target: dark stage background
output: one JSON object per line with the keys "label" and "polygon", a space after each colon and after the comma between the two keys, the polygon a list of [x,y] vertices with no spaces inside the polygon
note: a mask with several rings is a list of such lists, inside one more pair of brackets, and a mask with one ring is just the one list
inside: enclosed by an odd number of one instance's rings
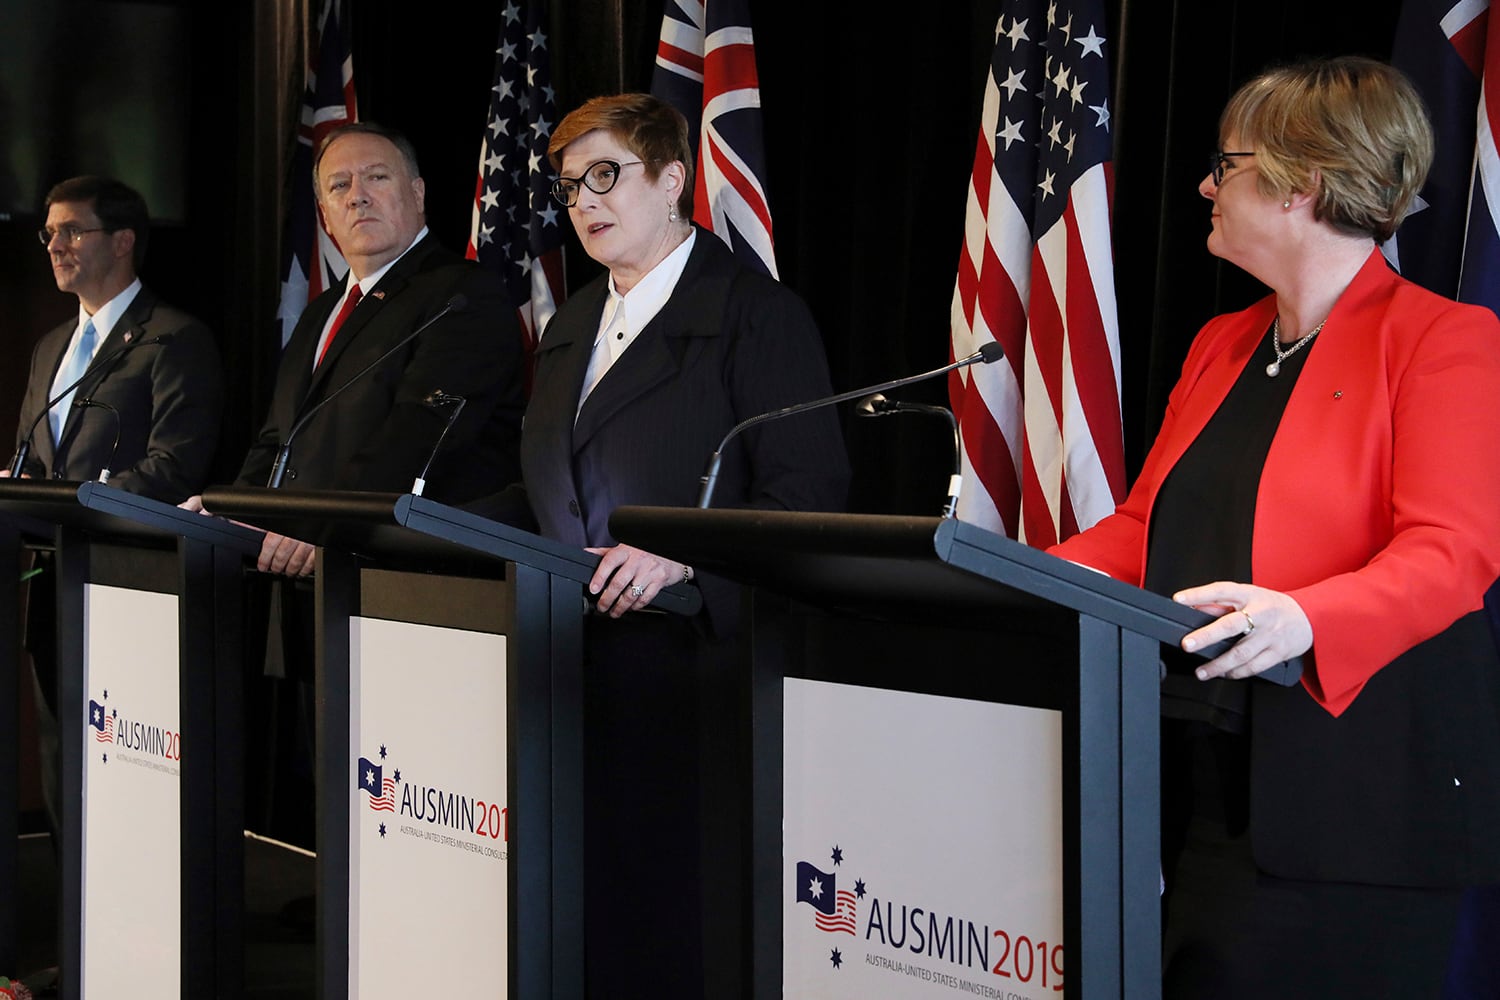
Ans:
{"label": "dark stage background", "polygon": [[[57,293],[36,237],[40,195],[52,181],[80,172],[115,172],[162,202],[143,277],[165,297],[205,318],[220,336],[232,383],[219,478],[232,475],[269,396],[274,367],[285,158],[301,89],[303,23],[313,0],[225,0],[219,4],[132,0],[1,0],[0,77],[0,302],[0,434],[10,441],[31,347],[46,329],[72,312],[75,300]],[[770,168],[768,182],[781,278],[807,298],[820,324],[838,391],[929,369],[948,361],[947,322],[962,232],[966,189],[1000,0],[970,0],[878,17],[865,5],[760,2],[753,11]],[[1208,206],[1196,193],[1222,105],[1233,88],[1269,63],[1334,52],[1389,56],[1398,0],[1107,0],[1116,129],[1115,247],[1128,471],[1138,469],[1190,339],[1209,315],[1248,304],[1260,291],[1252,280],[1207,255]],[[459,0],[354,0],[354,60],[361,116],[410,133],[424,161],[430,226],[455,250],[464,244],[502,4]],[[561,111],[596,93],[649,88],[661,8],[658,0],[553,0],[553,75]],[[852,509],[938,513],[947,487],[948,431],[936,420],[854,420],[843,413],[856,473]],[[597,270],[570,244],[569,273],[575,287]],[[945,403],[944,380],[903,392],[906,399]]]}

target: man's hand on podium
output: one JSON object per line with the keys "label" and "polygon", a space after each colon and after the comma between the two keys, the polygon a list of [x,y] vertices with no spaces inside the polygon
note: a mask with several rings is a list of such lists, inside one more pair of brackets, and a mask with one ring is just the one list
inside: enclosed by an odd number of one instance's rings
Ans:
{"label": "man's hand on podium", "polygon": [[266,532],[257,565],[260,571],[285,575],[292,577],[305,577],[312,573],[316,559],[316,546],[287,536]]}
{"label": "man's hand on podium", "polygon": [[[263,536],[262,548],[257,561],[257,569],[262,572],[274,573],[294,577],[305,577],[312,573],[315,566],[316,546],[293,538],[266,531]],[[201,495],[194,495],[177,506],[181,509],[213,516],[204,506]],[[242,525],[257,530],[261,530],[252,525]]]}

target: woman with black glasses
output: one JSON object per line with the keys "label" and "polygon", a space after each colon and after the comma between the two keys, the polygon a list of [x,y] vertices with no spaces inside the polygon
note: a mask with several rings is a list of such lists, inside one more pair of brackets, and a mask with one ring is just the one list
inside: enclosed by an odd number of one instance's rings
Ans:
{"label": "woman with black glasses", "polygon": [[[1130,495],[1113,516],[1052,551],[1218,616],[1182,641],[1187,652],[1236,635],[1239,642],[1216,659],[1168,676],[1163,687],[1165,990],[1168,997],[1439,996],[1463,887],[1500,880],[1500,666],[1481,607],[1500,565],[1500,321],[1488,310],[1456,304],[1401,279],[1379,251],[1410,208],[1431,162],[1433,136],[1420,100],[1399,72],[1369,59],[1342,58],[1271,70],[1238,90],[1220,118],[1220,144],[1199,190],[1212,206],[1208,250],[1257,277],[1272,293],[1241,312],[1213,318],[1194,341],[1157,440]],[[1300,655],[1305,665],[1301,685],[1285,688],[1252,680],[1274,664]]]}
{"label": "woman with black glasses", "polygon": [[[549,140],[549,157],[560,175],[552,195],[567,211],[584,250],[608,272],[570,296],[540,338],[521,444],[524,495],[543,535],[602,553],[590,590],[598,612],[585,625],[585,780],[587,981],[589,996],[703,997],[737,995],[748,972],[742,968],[743,866],[735,841],[745,827],[732,813],[743,801],[727,763],[740,589],[675,561],[615,541],[607,519],[622,504],[694,506],[705,465],[726,433],[743,419],[832,393],[821,339],[805,303],[788,288],[742,264],[718,236],[693,225],[694,173],[686,120],[669,105],[647,94],[594,98],[562,119]],[[803,510],[842,510],[849,474],[839,423],[831,408],[762,425],[736,437],[722,456],[714,505]],[[650,605],[661,588],[686,580],[701,588],[705,611],[692,621],[654,613]],[[503,501],[473,508],[504,517]],[[705,832],[704,815],[729,839]]]}

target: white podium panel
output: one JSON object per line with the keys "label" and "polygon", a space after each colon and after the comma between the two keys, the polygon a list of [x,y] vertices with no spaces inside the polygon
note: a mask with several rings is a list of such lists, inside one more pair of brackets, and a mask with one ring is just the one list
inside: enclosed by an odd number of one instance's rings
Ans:
{"label": "white podium panel", "polygon": [[783,990],[787,997],[913,1000],[974,996],[1022,1000],[1061,996],[1064,982],[1061,713],[1056,711],[789,678],[784,689]]}
{"label": "white podium panel", "polygon": [[349,996],[363,1000],[405,1000],[418,977],[425,995],[504,997],[507,983],[507,872],[506,639],[500,635],[368,618],[350,620],[350,879]]}
{"label": "white podium panel", "polygon": [[181,898],[180,779],[178,597],[88,583],[84,593],[84,691],[87,698],[83,779],[83,915],[80,995],[149,1000],[181,994]]}

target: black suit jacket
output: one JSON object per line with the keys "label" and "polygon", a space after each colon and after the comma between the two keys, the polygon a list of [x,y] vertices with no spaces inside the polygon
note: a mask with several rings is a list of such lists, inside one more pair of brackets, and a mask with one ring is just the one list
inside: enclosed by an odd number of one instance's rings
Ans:
{"label": "black suit jacket", "polygon": [[[524,489],[542,535],[580,546],[614,545],[607,518],[618,505],[695,506],[705,464],[726,433],[741,419],[832,393],[821,339],[804,301],[780,283],[742,267],[718,237],[700,229],[687,264],[668,302],[599,382],[579,411],[578,401],[607,296],[607,278],[602,276],[570,298],[547,326],[536,353],[533,388],[522,441]],[[842,510],[846,502],[849,468],[839,423],[832,407],[760,425],[736,438],[725,451],[713,503],[717,507],[756,507],[801,510]],[[724,581],[705,576],[698,581],[715,628],[725,632],[738,606],[737,591]]]}
{"label": "black suit jacket", "polygon": [[[74,401],[89,396],[118,413],[119,445],[115,448],[116,423],[108,409],[71,408],[58,441],[54,442],[49,419],[37,421],[25,472],[33,476],[83,481],[96,478],[106,465],[112,470],[110,485],[174,504],[201,490],[209,473],[221,429],[224,381],[218,350],[210,330],[195,318],[162,302],[144,285],[100,346]],[[34,349],[26,393],[21,407],[18,435],[23,438],[48,404],[52,383],[77,323],[71,318],[43,336]],[[140,345],[111,363],[107,357],[132,342]],[[142,342],[170,333],[170,343],[147,346]]]}
{"label": "black suit jacket", "polygon": [[431,466],[424,495],[443,502],[458,502],[482,495],[516,479],[518,438],[523,407],[523,350],[518,321],[498,277],[444,249],[429,235],[403,255],[361,300],[332,341],[316,372],[312,360],[322,329],[343,291],[342,283],[308,305],[284,350],[266,422],[248,453],[237,481],[243,485],[265,486],[277,453],[298,419],[440,311],[459,292],[468,302],[401,348],[310,417],[293,441],[285,487],[408,492],[442,433],[447,413],[422,403],[434,390],[465,397],[465,407]]}

